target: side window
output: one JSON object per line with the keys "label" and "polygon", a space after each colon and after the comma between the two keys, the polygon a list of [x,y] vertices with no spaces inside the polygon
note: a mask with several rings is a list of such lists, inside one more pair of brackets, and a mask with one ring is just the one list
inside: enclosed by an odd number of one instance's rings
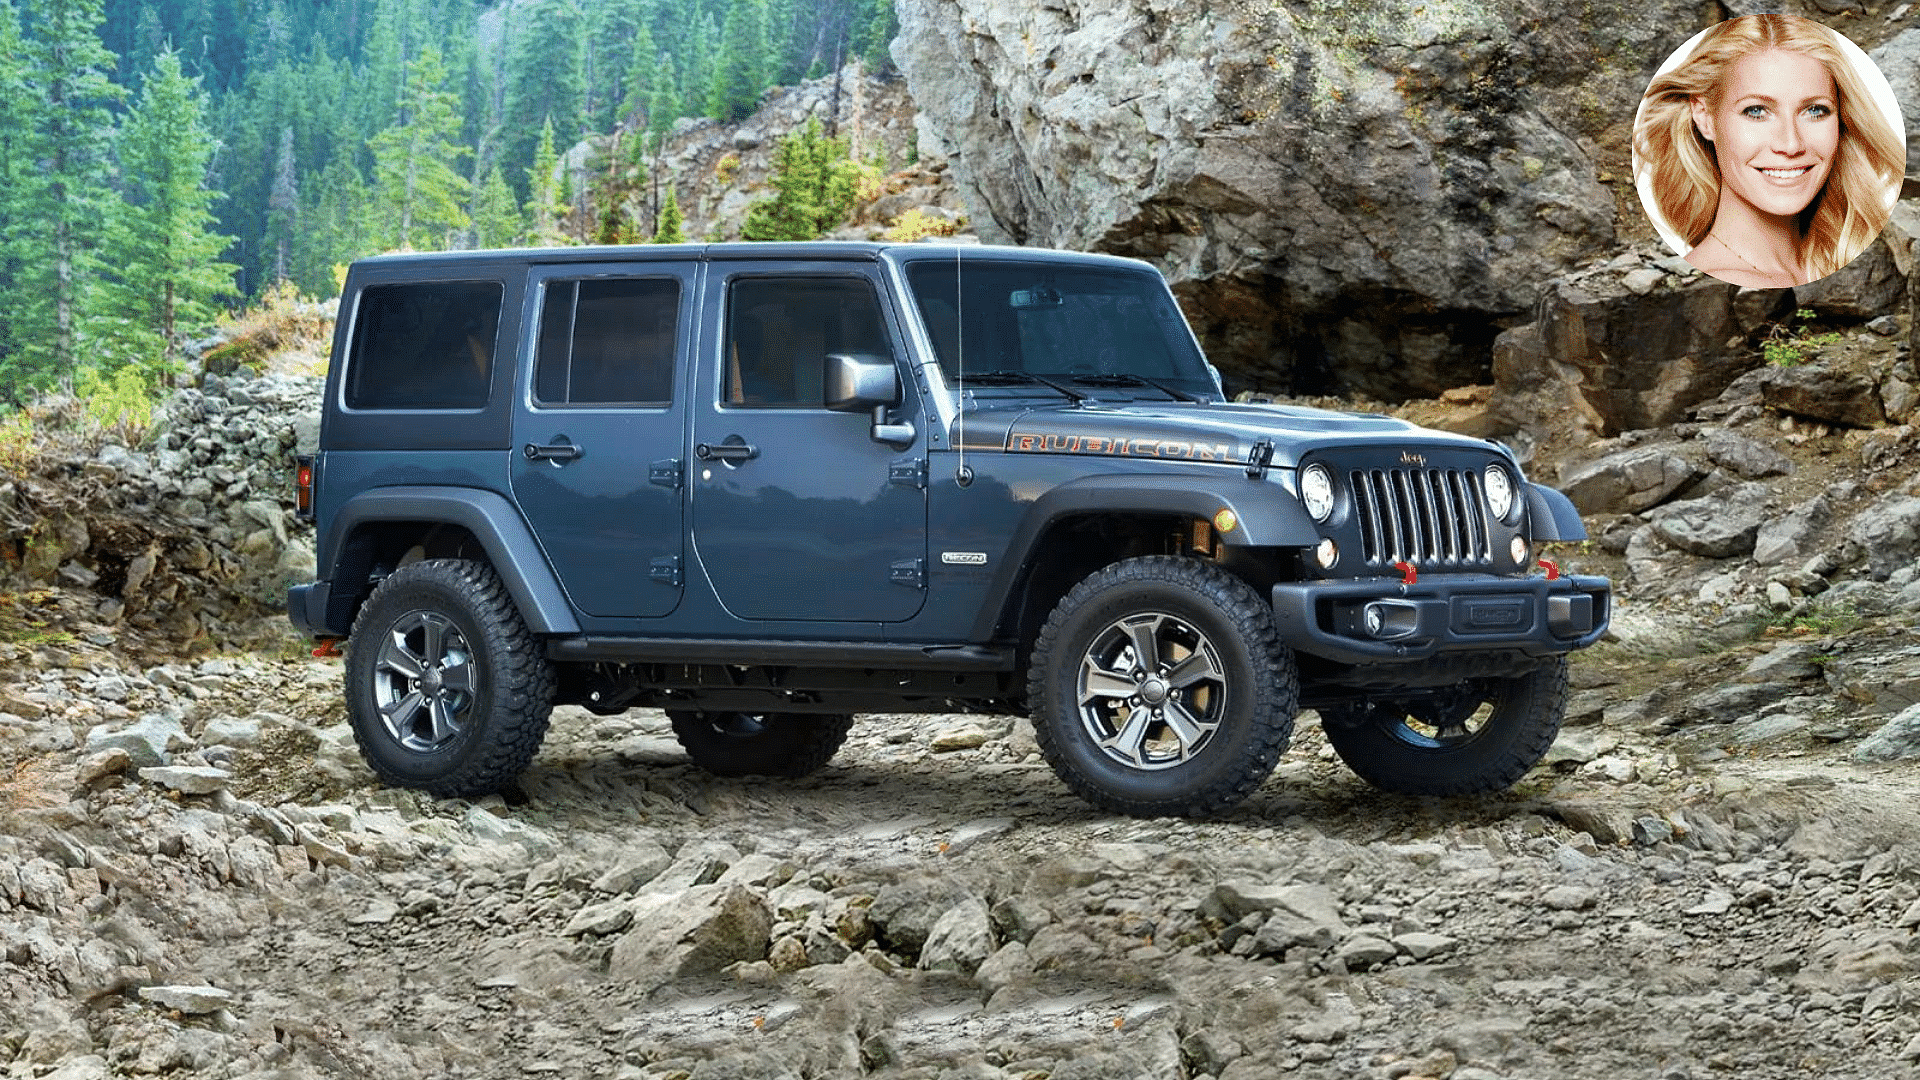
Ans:
{"label": "side window", "polygon": [[360,291],[345,394],[350,409],[477,409],[487,405],[503,290],[497,281],[457,281],[372,285]]}
{"label": "side window", "polygon": [[731,407],[820,408],[824,406],[823,368],[825,356],[835,353],[862,354],[884,359],[892,357],[878,296],[866,278],[741,278],[733,280],[729,291],[722,400]]}
{"label": "side window", "polygon": [[548,281],[543,299],[533,397],[541,405],[576,405],[664,406],[671,403],[680,287],[674,278],[598,279]]}

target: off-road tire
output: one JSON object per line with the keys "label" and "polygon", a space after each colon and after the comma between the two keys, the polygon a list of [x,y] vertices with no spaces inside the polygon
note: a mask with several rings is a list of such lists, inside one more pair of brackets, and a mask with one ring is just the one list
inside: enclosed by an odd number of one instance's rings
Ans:
{"label": "off-road tire", "polygon": [[[495,572],[482,562],[462,559],[432,559],[404,565],[387,576],[362,606],[349,639],[345,672],[349,720],[365,762],[385,782],[446,797],[485,795],[509,786],[530,764],[547,731],[556,682],[553,670]],[[408,676],[414,668],[433,670],[433,675]],[[393,713],[392,723],[380,710],[384,703]]]}
{"label": "off-road tire", "polygon": [[695,764],[716,775],[728,777],[762,776],[793,778],[805,777],[824,767],[846,741],[854,719],[846,714],[825,714],[668,711],[668,717],[677,738]]}
{"label": "off-road tire", "polygon": [[[1040,752],[1062,781],[1085,800],[1105,810],[1141,817],[1216,815],[1242,802],[1270,775],[1288,745],[1298,701],[1298,679],[1292,652],[1281,640],[1268,605],[1249,584],[1212,564],[1189,558],[1153,556],[1121,560],[1081,580],[1057,605],[1038,634],[1030,659],[1028,697]],[[1157,707],[1167,716],[1211,724],[1196,740],[1173,724],[1152,718]],[[1130,697],[1115,676],[1133,680],[1141,692]],[[1133,670],[1142,650],[1153,652],[1144,671]]]}
{"label": "off-road tire", "polygon": [[1323,711],[1323,725],[1329,743],[1345,763],[1366,782],[1385,791],[1411,795],[1454,796],[1506,791],[1543,758],[1557,736],[1566,708],[1568,685],[1567,658],[1557,656],[1524,675],[1476,680],[1460,688],[1467,695],[1492,706],[1476,729],[1452,737],[1424,722],[1411,723],[1405,703],[1381,703]]}

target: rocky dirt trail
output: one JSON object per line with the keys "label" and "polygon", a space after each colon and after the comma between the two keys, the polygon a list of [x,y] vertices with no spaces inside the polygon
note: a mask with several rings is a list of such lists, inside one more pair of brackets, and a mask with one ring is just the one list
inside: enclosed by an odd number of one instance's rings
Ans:
{"label": "rocky dirt trail", "polygon": [[357,761],[340,715],[337,663],[257,654],[139,667],[109,629],[83,625],[62,643],[0,646],[12,684],[0,697],[14,770],[0,790],[0,1047],[10,1077],[166,1076],[1271,1077],[1905,1076],[1920,1057],[1912,952],[1920,905],[1914,774],[1852,761],[1849,738],[1739,737],[1740,725],[1670,728],[1687,710],[1647,706],[1661,691],[1622,700],[1624,680],[1725,689],[1712,668],[1798,642],[1655,663],[1628,637],[1576,668],[1576,716],[1551,765],[1503,798],[1444,802],[1381,797],[1333,762],[1309,716],[1277,776],[1222,821],[1139,821],[1102,816],[1070,796],[1039,760],[1024,722],[965,716],[866,717],[832,767],[804,782],[722,781],[688,765],[658,712],[601,718],[566,708],[515,798],[445,802],[379,787]]}

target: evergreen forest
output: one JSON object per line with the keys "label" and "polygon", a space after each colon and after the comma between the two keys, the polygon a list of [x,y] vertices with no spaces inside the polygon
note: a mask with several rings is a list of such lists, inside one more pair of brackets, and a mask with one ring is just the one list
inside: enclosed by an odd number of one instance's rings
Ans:
{"label": "evergreen forest", "polygon": [[[271,294],[334,295],[343,264],[371,252],[682,238],[672,189],[645,222],[621,220],[618,194],[643,182],[650,151],[681,117],[744,118],[768,89],[828,73],[857,57],[880,69],[896,27],[890,0],[0,0],[0,408],[50,388],[155,387],[178,368],[187,342],[208,332],[219,314]],[[591,170],[607,190],[570,191],[558,163],[565,150],[592,134],[612,134],[617,160]],[[819,153],[818,131],[796,133],[794,153]],[[750,235],[786,236],[770,209]]]}

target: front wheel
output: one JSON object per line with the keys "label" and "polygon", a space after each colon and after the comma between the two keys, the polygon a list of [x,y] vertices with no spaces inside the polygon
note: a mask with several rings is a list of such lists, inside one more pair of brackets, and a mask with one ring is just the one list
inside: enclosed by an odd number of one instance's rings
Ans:
{"label": "front wheel", "polygon": [[349,720],[364,760],[383,781],[444,796],[473,796],[491,793],[511,783],[533,760],[548,727],[555,675],[493,569],[474,560],[433,559],[402,566],[386,577],[364,604],[354,624],[345,667]]}
{"label": "front wheel", "polygon": [[1557,657],[1523,675],[1469,680],[1448,688],[1413,697],[1380,700],[1321,710],[1326,735],[1335,752],[1361,778],[1381,790],[1410,795],[1460,795],[1501,791],[1518,782],[1544,756],[1557,736],[1567,702],[1568,672],[1566,657]]}
{"label": "front wheel", "polygon": [[729,777],[760,776],[799,778],[810,774],[825,766],[848,737],[853,717],[843,714],[816,714],[669,711],[667,715],[679,742],[695,763],[713,774]]}
{"label": "front wheel", "polygon": [[1030,663],[1029,696],[1039,750],[1059,777],[1080,796],[1103,809],[1138,816],[1211,815],[1240,803],[1270,775],[1289,742],[1299,692],[1292,652],[1281,642],[1268,604],[1244,581],[1211,564],[1192,559],[1154,556],[1125,560],[1092,574],[1074,587],[1052,612],[1036,641]]}

